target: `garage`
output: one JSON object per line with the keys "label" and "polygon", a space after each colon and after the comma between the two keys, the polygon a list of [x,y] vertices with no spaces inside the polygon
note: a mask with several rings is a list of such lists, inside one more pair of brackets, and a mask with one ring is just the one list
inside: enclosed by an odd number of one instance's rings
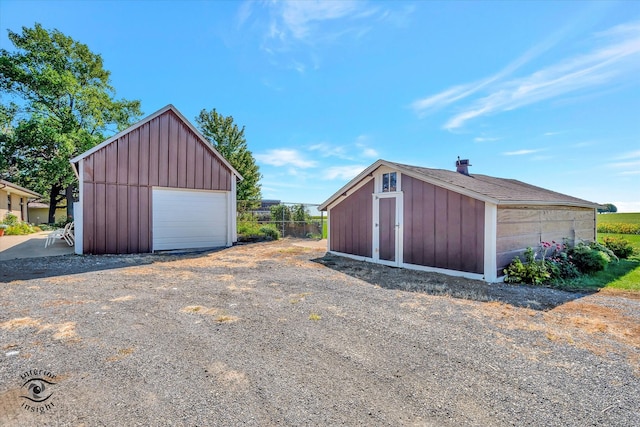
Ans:
{"label": "garage", "polygon": [[236,224],[236,185],[243,178],[198,130],[171,104],[70,161],[79,181],[79,201],[73,204],[76,235],[75,252],[79,254],[118,254],[145,253],[162,250],[227,247],[237,241]]}
{"label": "garage", "polygon": [[153,188],[152,197],[153,251],[194,248],[204,248],[228,246],[229,233],[227,213],[227,192],[200,191],[166,188]]}

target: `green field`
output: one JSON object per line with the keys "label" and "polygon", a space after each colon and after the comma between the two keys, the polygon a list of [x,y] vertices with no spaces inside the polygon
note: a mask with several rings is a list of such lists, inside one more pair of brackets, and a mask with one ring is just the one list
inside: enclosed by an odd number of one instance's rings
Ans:
{"label": "green field", "polygon": [[597,223],[619,223],[640,224],[640,213],[609,213],[605,214],[597,214]]}
{"label": "green field", "polygon": [[637,256],[640,255],[640,235],[621,234],[605,233],[598,233],[598,241],[602,242],[605,237],[609,237],[622,238],[626,240],[631,243],[635,250]]}

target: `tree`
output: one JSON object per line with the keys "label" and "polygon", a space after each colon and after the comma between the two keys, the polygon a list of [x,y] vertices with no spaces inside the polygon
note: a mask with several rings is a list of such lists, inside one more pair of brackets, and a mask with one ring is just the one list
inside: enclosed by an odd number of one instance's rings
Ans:
{"label": "tree", "polygon": [[270,207],[271,221],[277,224],[291,221],[292,216],[291,209],[287,206],[283,204],[279,204]]}
{"label": "tree", "polygon": [[0,152],[10,159],[7,164],[0,164],[0,175],[8,175],[16,182],[46,195],[50,205],[49,222],[53,222],[58,203],[67,198],[67,214],[72,215],[71,207],[77,183],[68,160],[105,140],[105,135],[125,128],[141,115],[140,101],[116,100],[114,88],[110,85],[110,72],[104,69],[101,56],[90,51],[87,45],[78,42],[56,30],[47,30],[37,23],[33,28],[23,27],[21,35],[8,30],[8,37],[16,49],[15,53],[0,48],[0,92],[7,94],[16,102],[3,106],[0,116],[3,120],[0,139]]}
{"label": "tree", "polygon": [[258,202],[261,198],[261,186],[258,182],[261,178],[258,167],[252,154],[249,150],[244,135],[245,128],[240,129],[234,124],[232,116],[224,117],[214,109],[209,112],[203,109],[195,120],[200,131],[210,142],[214,147],[244,178],[237,186],[237,197],[238,201]]}
{"label": "tree", "polygon": [[597,209],[599,213],[616,213],[617,211],[617,207],[614,205],[610,203],[606,203],[608,204],[603,204],[602,207]]}
{"label": "tree", "polygon": [[305,204],[299,204],[297,205],[296,205],[291,208],[293,221],[297,222],[301,222],[303,223],[311,220],[311,217],[307,211],[307,210],[304,205]]}

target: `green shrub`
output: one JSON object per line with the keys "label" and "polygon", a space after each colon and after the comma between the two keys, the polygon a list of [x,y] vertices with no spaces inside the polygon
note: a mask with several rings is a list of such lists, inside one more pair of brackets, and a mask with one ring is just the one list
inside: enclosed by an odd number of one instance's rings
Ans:
{"label": "green shrub", "polygon": [[550,280],[551,276],[547,263],[544,259],[540,260],[535,260],[535,254],[532,248],[528,247],[524,253],[525,263],[517,256],[503,271],[506,275],[505,282],[516,283],[524,283],[536,285],[540,285]]}
{"label": "green shrub", "polygon": [[237,231],[239,235],[248,236],[258,236],[260,233],[260,226],[257,222],[253,221],[247,222],[238,222]]}
{"label": "green shrub", "polygon": [[17,216],[13,214],[9,213],[7,213],[4,218],[2,222],[2,223],[7,225],[9,226],[13,226],[17,225],[20,221],[19,221]]}
{"label": "green shrub", "polygon": [[548,260],[547,265],[551,273],[551,279],[558,280],[572,279],[579,276],[580,272],[569,256],[566,250],[566,245],[565,250],[557,251],[559,252],[554,251]]}
{"label": "green shrub", "polygon": [[617,256],[608,248],[603,244],[599,242],[595,241],[589,243],[589,247],[595,250],[602,252],[608,256],[610,262],[613,261],[617,262],[619,260]]}
{"label": "green shrub", "polygon": [[262,235],[269,240],[278,240],[280,237],[280,232],[275,227],[271,226],[264,226],[260,228],[260,234]]}
{"label": "green shrub", "polygon": [[633,245],[627,240],[623,238],[611,237],[604,237],[603,241],[605,246],[614,253],[617,257],[621,259],[625,259],[632,255],[634,251]]}
{"label": "green shrub", "polygon": [[262,225],[255,221],[247,221],[245,222],[238,222],[237,229],[240,240],[249,241],[253,241],[262,239],[271,240],[278,240],[280,237],[280,232],[276,229],[274,225]]}
{"label": "green shrub", "polygon": [[591,274],[605,269],[611,260],[610,256],[605,252],[587,245],[580,243],[569,251],[569,255],[574,263],[581,273]]}
{"label": "green shrub", "polygon": [[34,227],[29,224],[24,222],[20,222],[16,224],[9,226],[5,231],[5,235],[25,235],[34,233],[40,230]]}

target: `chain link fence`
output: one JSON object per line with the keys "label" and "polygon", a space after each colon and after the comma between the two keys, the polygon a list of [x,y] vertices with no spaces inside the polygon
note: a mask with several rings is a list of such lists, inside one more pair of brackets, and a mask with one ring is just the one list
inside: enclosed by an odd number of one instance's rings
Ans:
{"label": "chain link fence", "polygon": [[284,202],[277,200],[263,200],[261,201],[238,201],[237,225],[239,240],[251,240],[263,237],[275,239],[276,235],[272,230],[277,230],[277,237],[290,237],[320,239],[326,237],[326,216],[324,212],[318,210],[319,204]]}

